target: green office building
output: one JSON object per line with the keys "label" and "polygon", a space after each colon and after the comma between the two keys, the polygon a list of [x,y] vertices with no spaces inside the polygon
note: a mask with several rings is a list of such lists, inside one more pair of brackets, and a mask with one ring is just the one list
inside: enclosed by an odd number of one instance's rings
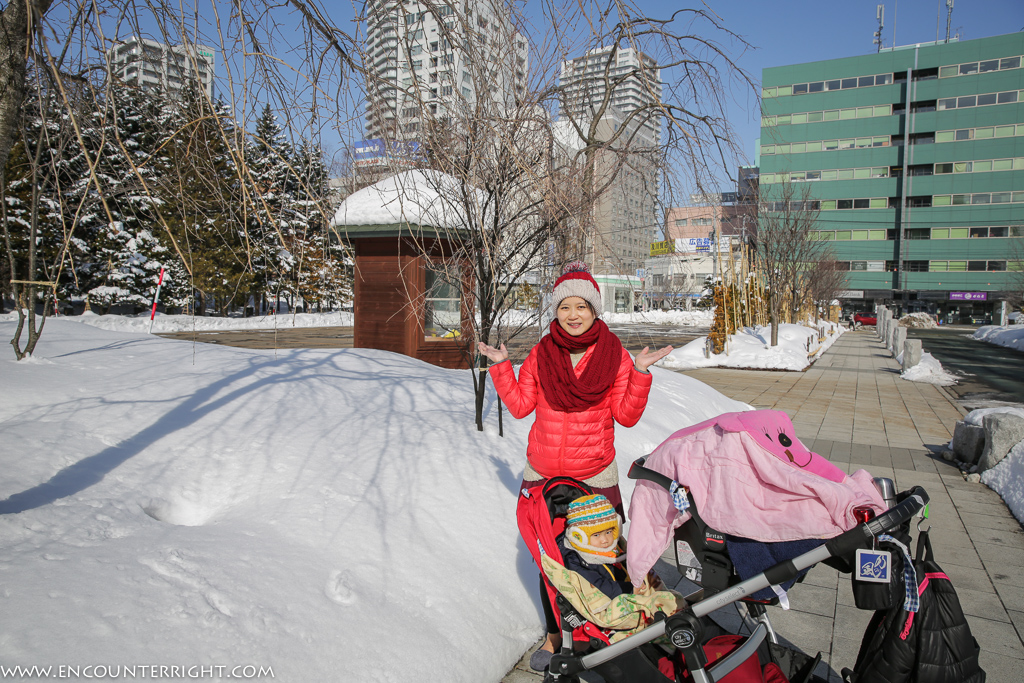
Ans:
{"label": "green office building", "polygon": [[1024,285],[1024,33],[975,40],[905,46],[862,56],[765,69],[763,73],[763,113],[760,144],[760,192],[763,201],[777,202],[784,194],[819,212],[815,237],[829,242],[836,259],[849,271],[842,298],[847,310],[870,310],[875,303],[893,304],[902,313],[921,311],[937,314],[944,323],[997,321],[1005,300],[1015,301]]}

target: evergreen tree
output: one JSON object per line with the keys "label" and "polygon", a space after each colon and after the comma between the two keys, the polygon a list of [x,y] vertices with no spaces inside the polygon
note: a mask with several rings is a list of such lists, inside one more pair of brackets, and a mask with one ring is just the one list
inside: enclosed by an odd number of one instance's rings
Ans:
{"label": "evergreen tree", "polygon": [[[5,282],[14,279],[42,280],[57,283],[57,293],[60,298],[77,298],[81,293],[75,267],[88,253],[88,241],[74,232],[77,204],[70,199],[68,191],[86,172],[85,158],[74,136],[67,108],[53,94],[33,92],[29,96],[24,107],[23,132],[11,150],[5,170],[5,200],[4,205],[5,235],[10,241],[14,273],[8,273]],[[28,272],[28,243],[34,225],[36,230],[35,273]],[[5,259],[5,266],[10,270],[10,260]]]}
{"label": "evergreen tree", "polygon": [[162,198],[161,213],[187,262],[188,272],[183,269],[176,278],[183,298],[190,298],[193,286],[199,300],[199,313],[204,313],[208,302],[215,301],[223,314],[233,306],[244,305],[246,294],[253,283],[244,237],[244,226],[240,209],[244,200],[239,193],[239,176],[228,143],[234,134],[233,122],[223,102],[209,103],[193,91],[185,91],[180,101],[166,103],[160,127],[165,131],[161,168],[160,194]]}
{"label": "evergreen tree", "polygon": [[115,304],[148,305],[154,295],[162,262],[168,251],[156,238],[150,228],[156,225],[155,210],[159,201],[152,193],[156,188],[159,170],[151,157],[157,146],[158,135],[155,125],[160,109],[160,95],[115,80],[110,85],[106,98],[92,117],[92,126],[83,131],[87,148],[95,164],[95,177],[88,173],[74,184],[71,195],[83,206],[77,222],[88,245],[87,258],[79,271],[84,278],[83,288],[90,302],[104,310]]}
{"label": "evergreen tree", "polygon": [[291,251],[298,258],[294,277],[296,290],[305,302],[320,309],[337,304],[347,304],[351,299],[351,276],[346,271],[346,260],[351,261],[340,244],[331,242],[327,226],[327,218],[330,214],[328,178],[321,149],[305,140],[297,150],[293,163],[299,181],[296,188],[293,227],[295,237]]}
{"label": "evergreen tree", "polygon": [[289,277],[296,265],[296,260],[287,244],[295,237],[295,196],[296,178],[290,167],[291,147],[285,139],[270,106],[266,104],[256,124],[252,143],[247,147],[246,166],[250,189],[250,211],[246,232],[248,253],[258,288],[264,289],[273,298],[290,292]]}

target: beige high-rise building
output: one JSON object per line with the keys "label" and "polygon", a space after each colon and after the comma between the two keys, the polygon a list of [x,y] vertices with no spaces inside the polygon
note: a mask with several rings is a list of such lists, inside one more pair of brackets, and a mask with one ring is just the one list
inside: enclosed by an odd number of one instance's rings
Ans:
{"label": "beige high-rise building", "polygon": [[455,108],[476,102],[478,97],[492,97],[498,105],[517,94],[525,86],[528,69],[528,46],[526,38],[515,30],[505,5],[497,0],[469,0],[465,4],[441,0],[430,2],[387,0],[369,0],[366,5],[367,18],[365,51],[369,69],[365,133],[367,139],[414,140],[420,136],[426,117],[443,117]]}
{"label": "beige high-rise building", "polygon": [[[662,232],[662,210],[660,206],[660,116],[650,105],[660,102],[661,91],[660,74],[651,58],[633,49],[617,50],[613,55],[611,47],[603,47],[563,63],[560,81],[565,88],[560,115],[563,128],[568,128],[568,118],[586,126],[594,115],[602,114],[598,127],[598,137],[610,139],[625,126],[635,131],[635,135],[620,136],[621,142],[600,153],[597,162],[597,184],[603,184],[603,179],[615,175],[611,184],[600,196],[594,208],[592,233],[587,246],[587,258],[596,273],[636,278],[639,286],[640,270],[649,252],[650,243],[659,240]],[[609,87],[613,88],[608,109],[602,108],[601,104]],[[645,110],[631,120],[630,115],[638,110]]]}
{"label": "beige high-rise building", "polygon": [[107,57],[111,74],[125,82],[147,89],[158,89],[175,98],[183,89],[193,82],[208,97],[213,97],[213,79],[215,64],[215,52],[213,48],[197,44],[169,45],[152,40],[133,36],[125,41],[118,43],[108,50]]}

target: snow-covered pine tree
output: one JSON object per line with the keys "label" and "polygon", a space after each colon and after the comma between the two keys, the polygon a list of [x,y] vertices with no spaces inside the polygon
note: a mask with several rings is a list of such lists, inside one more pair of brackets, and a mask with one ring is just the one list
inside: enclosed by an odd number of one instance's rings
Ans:
{"label": "snow-covered pine tree", "polygon": [[158,170],[151,157],[157,146],[157,121],[162,98],[157,92],[143,90],[116,80],[110,83],[99,110],[93,113],[91,126],[83,131],[87,147],[96,164],[95,178],[87,174],[76,183],[72,193],[82,201],[83,208],[78,223],[84,231],[88,247],[88,259],[81,269],[86,278],[83,288],[91,304],[105,311],[112,305],[121,304],[144,307],[150,303],[157,287],[159,270],[168,250],[154,236],[155,219],[154,211],[160,201],[154,194],[158,178]]}
{"label": "snow-covered pine tree", "polygon": [[291,293],[290,278],[296,264],[295,257],[288,248],[288,242],[294,238],[295,189],[296,179],[290,167],[292,150],[270,106],[265,105],[256,125],[252,141],[247,147],[245,163],[250,186],[250,213],[246,227],[248,253],[257,288],[262,289],[270,302]]}
{"label": "snow-covered pine tree", "polygon": [[292,165],[299,177],[295,193],[294,241],[291,250],[297,259],[294,279],[298,293],[308,306],[314,306],[320,310],[350,303],[352,294],[351,269],[346,270],[346,260],[351,261],[343,246],[332,242],[327,227],[327,220],[331,212],[327,172],[323,162],[323,153],[319,146],[304,140],[297,149]]}
{"label": "snow-covered pine tree", "polygon": [[[70,200],[67,189],[86,172],[85,158],[74,136],[67,109],[53,93],[32,91],[25,102],[23,133],[12,148],[5,173],[6,181],[4,211],[6,233],[10,248],[9,258],[4,259],[8,271],[4,284],[8,286],[10,278],[58,282],[57,296],[64,300],[80,298],[81,294],[74,269],[87,250],[87,242],[72,232],[77,204]],[[29,242],[34,220],[36,231],[35,272],[29,272]],[[12,260],[15,273],[9,273]]]}

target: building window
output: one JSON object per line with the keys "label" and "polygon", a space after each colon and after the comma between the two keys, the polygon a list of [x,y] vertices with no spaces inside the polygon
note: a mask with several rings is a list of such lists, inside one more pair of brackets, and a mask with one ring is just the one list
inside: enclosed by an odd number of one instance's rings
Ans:
{"label": "building window", "polygon": [[1001,104],[1016,103],[1024,98],[1019,90],[999,92],[939,99],[936,104],[937,110],[941,111],[955,109],[960,109]]}
{"label": "building window", "polygon": [[849,198],[851,199],[828,200],[822,200],[819,202],[813,202],[812,210],[819,208],[823,211],[842,210],[867,209],[881,209],[888,208],[889,204],[888,198]]}
{"label": "building window", "polygon": [[426,269],[425,308],[424,326],[426,339],[454,338],[461,329],[461,288],[457,278],[453,278],[441,264],[428,263]]}
{"label": "building window", "polygon": [[939,131],[935,132],[935,142],[939,143],[992,138],[998,138],[1018,136],[1024,136],[1024,124],[1008,124],[999,126],[973,128]]}
{"label": "building window", "polygon": [[987,60],[985,61],[943,66],[939,68],[939,78],[946,78],[964,75],[972,75],[980,73],[986,73],[994,71],[1020,68],[1021,64],[1021,56]]}
{"label": "building window", "polygon": [[945,195],[934,195],[932,206],[959,206],[1016,203],[1024,203],[1024,192],[998,192],[994,193],[980,193]]}
{"label": "building window", "polygon": [[763,99],[793,95],[812,94],[818,92],[893,84],[893,73],[869,76],[855,77],[841,79],[763,88],[762,93]]}

